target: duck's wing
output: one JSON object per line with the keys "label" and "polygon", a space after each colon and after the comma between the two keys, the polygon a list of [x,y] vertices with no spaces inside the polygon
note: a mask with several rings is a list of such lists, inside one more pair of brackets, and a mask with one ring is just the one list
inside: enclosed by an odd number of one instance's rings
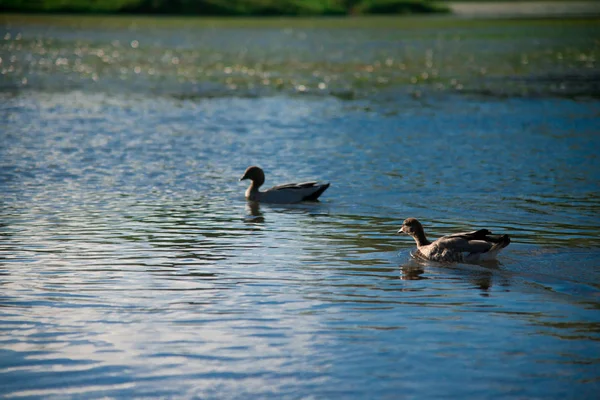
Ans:
{"label": "duck's wing", "polygon": [[495,251],[504,248],[510,243],[510,239],[508,235],[493,235],[488,229],[480,229],[482,230],[454,234],[442,237],[435,242],[440,249],[446,249],[450,251],[469,253],[471,254],[478,253],[485,253],[489,251]]}
{"label": "duck's wing", "polygon": [[452,237],[443,237],[437,240],[435,243],[439,249],[441,249],[459,253],[484,253],[490,250],[493,244],[484,240],[467,239],[463,237],[457,236]]}
{"label": "duck's wing", "polygon": [[492,234],[490,230],[485,229],[481,229],[479,230],[467,232],[457,233],[445,236],[442,238],[462,238],[466,240],[486,240],[487,236]]}
{"label": "duck's wing", "polygon": [[289,189],[293,190],[298,189],[311,188],[319,184],[315,181],[310,181],[312,182],[294,183],[289,183],[275,186],[271,188],[266,190],[266,191],[270,191],[283,190]]}
{"label": "duck's wing", "polygon": [[277,203],[294,203],[304,201],[314,201],[331,185],[328,183],[323,184],[318,182],[304,182],[302,183],[291,183],[275,186],[261,193],[261,201]]}

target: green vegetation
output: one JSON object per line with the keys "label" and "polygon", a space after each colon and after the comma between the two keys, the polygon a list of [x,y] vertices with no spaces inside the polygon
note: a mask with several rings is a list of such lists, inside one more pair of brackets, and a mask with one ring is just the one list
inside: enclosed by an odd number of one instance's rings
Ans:
{"label": "green vegetation", "polygon": [[383,14],[397,14],[447,12],[448,8],[426,0],[0,0],[0,11],[47,13],[130,13],[153,14],[169,14],[239,16],[305,16],[328,15]]}

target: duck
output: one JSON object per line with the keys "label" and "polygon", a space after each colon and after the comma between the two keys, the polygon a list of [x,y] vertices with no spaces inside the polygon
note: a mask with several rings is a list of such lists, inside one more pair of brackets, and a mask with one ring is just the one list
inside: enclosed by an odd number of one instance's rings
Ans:
{"label": "duck", "polygon": [[446,263],[457,262],[476,263],[482,261],[495,260],[498,253],[510,244],[510,238],[507,234],[499,235],[494,235],[489,229],[482,229],[469,232],[457,233],[441,237],[433,242],[429,241],[426,236],[422,224],[415,218],[407,218],[403,223],[397,234],[409,234],[416,240],[417,248],[416,257],[432,261]]}
{"label": "duck", "polygon": [[250,166],[245,171],[240,181],[248,179],[252,181],[245,193],[246,200],[265,203],[290,204],[305,201],[316,201],[330,185],[330,183],[320,183],[315,181],[299,183],[289,183],[275,186],[264,191],[258,190],[263,184],[265,180],[265,176],[263,170],[257,166]]}

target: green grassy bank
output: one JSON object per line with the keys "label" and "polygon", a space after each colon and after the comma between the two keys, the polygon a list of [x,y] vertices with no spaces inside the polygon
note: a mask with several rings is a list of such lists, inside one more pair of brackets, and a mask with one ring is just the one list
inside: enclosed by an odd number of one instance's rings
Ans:
{"label": "green grassy bank", "polygon": [[120,13],[147,14],[174,14],[224,16],[306,16],[329,15],[382,14],[398,14],[448,12],[448,7],[426,0],[0,0],[0,11],[38,13],[103,13],[107,14]]}

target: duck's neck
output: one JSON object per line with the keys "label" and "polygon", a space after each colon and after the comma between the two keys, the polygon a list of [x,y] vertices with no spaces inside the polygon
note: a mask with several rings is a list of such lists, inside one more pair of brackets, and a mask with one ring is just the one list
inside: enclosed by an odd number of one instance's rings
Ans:
{"label": "duck's neck", "polygon": [[426,246],[427,245],[431,244],[431,243],[426,237],[425,233],[423,231],[419,231],[415,233],[413,237],[414,238],[416,242],[418,247]]}
{"label": "duck's neck", "polygon": [[250,185],[248,189],[249,192],[256,193],[259,191],[259,187],[261,186],[263,182],[252,180]]}
{"label": "duck's neck", "polygon": [[250,185],[246,191],[245,195],[248,200],[258,201],[259,192],[259,188],[261,184],[254,181],[253,182],[252,180]]}

